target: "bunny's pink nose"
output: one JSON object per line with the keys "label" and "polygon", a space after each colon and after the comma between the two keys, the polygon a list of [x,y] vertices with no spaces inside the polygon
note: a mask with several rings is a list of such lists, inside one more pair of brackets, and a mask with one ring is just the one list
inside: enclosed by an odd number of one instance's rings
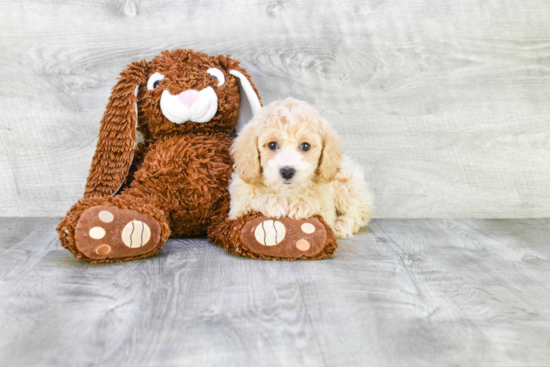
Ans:
{"label": "bunny's pink nose", "polygon": [[191,89],[181,93],[178,95],[179,101],[188,107],[188,108],[192,106],[197,100],[199,96],[199,92],[195,90]]}

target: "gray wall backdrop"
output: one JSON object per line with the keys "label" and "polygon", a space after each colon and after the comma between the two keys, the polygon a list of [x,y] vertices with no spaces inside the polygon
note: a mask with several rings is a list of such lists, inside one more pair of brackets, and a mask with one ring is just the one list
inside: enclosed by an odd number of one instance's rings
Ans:
{"label": "gray wall backdrop", "polygon": [[422,0],[409,1],[367,0],[312,1],[222,0],[73,1],[1,0],[0,9],[0,215],[23,216],[63,215],[83,192],[103,110],[118,74],[131,60],[149,59],[164,49],[191,48],[213,54],[230,54],[241,59],[255,81],[265,103],[291,96],[306,100],[315,105],[340,133],[346,151],[363,165],[376,199],[378,217],[541,217],[550,215],[550,2],[546,0]]}

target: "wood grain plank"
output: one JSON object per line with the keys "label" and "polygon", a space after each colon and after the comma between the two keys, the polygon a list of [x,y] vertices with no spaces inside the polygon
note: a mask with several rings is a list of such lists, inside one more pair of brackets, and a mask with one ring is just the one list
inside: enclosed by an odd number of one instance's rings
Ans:
{"label": "wood grain plank", "polygon": [[[202,240],[170,240],[158,256],[144,261],[94,266],[75,260],[64,250],[50,251],[40,264],[40,270],[29,272],[19,283],[17,289],[0,289],[0,320],[8,322],[4,331],[12,338],[0,338],[0,359],[31,365],[87,365],[124,366],[147,365],[255,366],[288,364],[309,366],[322,364],[321,354],[316,344],[290,263],[246,260],[229,256],[224,251]],[[30,320],[26,317],[30,311],[33,316]]]}
{"label": "wood grain plank", "polygon": [[5,236],[0,244],[0,290],[4,290],[8,287],[14,286],[35,266],[40,262],[45,255],[55,247],[59,246],[58,236],[55,227],[60,218],[26,218],[19,220],[21,224],[25,224],[25,228],[13,224],[14,219],[8,218],[0,220],[3,225],[2,233],[7,230],[11,232],[10,236]]}
{"label": "wood grain plank", "polygon": [[239,58],[252,74],[265,102],[292,96],[312,102],[336,128],[349,154],[363,165],[377,200],[377,217],[547,217],[550,212],[550,194],[547,189],[550,172],[550,137],[548,130],[550,83],[550,7],[545,0],[505,0],[497,2],[421,0],[407,3],[375,0],[313,1],[208,1],[198,2],[142,1],[52,2],[37,0],[18,2],[1,0],[0,7],[0,101],[0,189],[1,215],[27,216],[62,215],[81,196],[95,144],[100,118],[117,75],[128,62],[143,58],[149,59],[164,49],[193,48],[214,54],[229,53]]}
{"label": "wood grain plank", "polygon": [[0,217],[0,251],[6,250],[18,243],[32,232],[34,227],[38,223],[43,222],[44,218],[31,218],[9,217]]}
{"label": "wood grain plank", "polygon": [[232,256],[203,239],[169,240],[158,256],[134,262],[92,265],[75,259],[51,239],[56,218],[28,220],[0,219],[0,224],[10,223],[11,228],[21,228],[25,222],[31,230],[15,244],[3,242],[0,270],[11,269],[0,281],[0,360],[7,365],[76,366],[100,365],[105,366],[278,366],[282,365],[335,366],[375,365],[380,366],[500,366],[507,365],[544,366],[550,359],[550,323],[549,250],[550,220],[376,219],[369,228],[351,239],[340,241],[340,248],[331,259],[314,262],[279,262],[245,259]]}
{"label": "wood grain plank", "polygon": [[[418,305],[427,312],[426,317],[411,324],[416,331],[421,321],[424,325],[422,334],[415,333],[414,348],[422,347],[427,359],[438,360],[441,364],[478,365],[546,365],[550,358],[548,354],[550,317],[545,300],[550,294],[550,288],[545,284],[550,268],[547,263],[532,264],[526,260],[526,255],[547,258],[546,242],[525,241],[515,233],[528,231],[541,223],[539,221],[519,229],[516,220],[489,221],[456,220],[420,221],[389,220],[376,222],[373,226],[380,226],[386,236],[392,239],[393,248],[399,255],[418,290]],[[529,347],[516,349],[519,340],[529,340]],[[420,353],[411,348],[411,353]]]}

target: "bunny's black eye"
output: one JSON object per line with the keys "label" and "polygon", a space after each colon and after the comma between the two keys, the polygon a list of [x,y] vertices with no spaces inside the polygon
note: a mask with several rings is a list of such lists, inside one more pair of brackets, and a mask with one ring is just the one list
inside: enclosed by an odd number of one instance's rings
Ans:
{"label": "bunny's black eye", "polygon": [[274,150],[276,150],[278,148],[278,144],[275,142],[270,142],[268,145],[269,149]]}
{"label": "bunny's black eye", "polygon": [[153,90],[158,87],[162,79],[164,79],[164,76],[161,74],[157,72],[154,73],[154,74],[150,76],[147,82],[147,89],[149,90]]}
{"label": "bunny's black eye", "polygon": [[218,80],[217,87],[223,86],[225,82],[225,78],[224,73],[220,70],[216,68],[210,68],[206,71],[211,75],[211,80]]}
{"label": "bunny's black eye", "polygon": [[301,150],[304,151],[308,151],[311,147],[309,143],[302,143],[300,147]]}

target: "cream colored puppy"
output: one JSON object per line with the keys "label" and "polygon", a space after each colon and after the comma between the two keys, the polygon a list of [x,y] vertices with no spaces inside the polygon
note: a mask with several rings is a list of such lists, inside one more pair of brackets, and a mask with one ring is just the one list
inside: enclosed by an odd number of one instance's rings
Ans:
{"label": "cream colored puppy", "polygon": [[345,238],[357,232],[362,226],[366,225],[372,214],[371,198],[361,168],[342,152],[337,134],[311,105],[291,98],[282,101],[274,102],[265,107],[242,131],[234,141],[231,152],[235,169],[229,189],[231,198],[229,218],[233,219],[250,211],[257,211],[270,218],[281,218],[287,216],[294,219],[306,219],[318,213],[331,226],[337,238]]}

